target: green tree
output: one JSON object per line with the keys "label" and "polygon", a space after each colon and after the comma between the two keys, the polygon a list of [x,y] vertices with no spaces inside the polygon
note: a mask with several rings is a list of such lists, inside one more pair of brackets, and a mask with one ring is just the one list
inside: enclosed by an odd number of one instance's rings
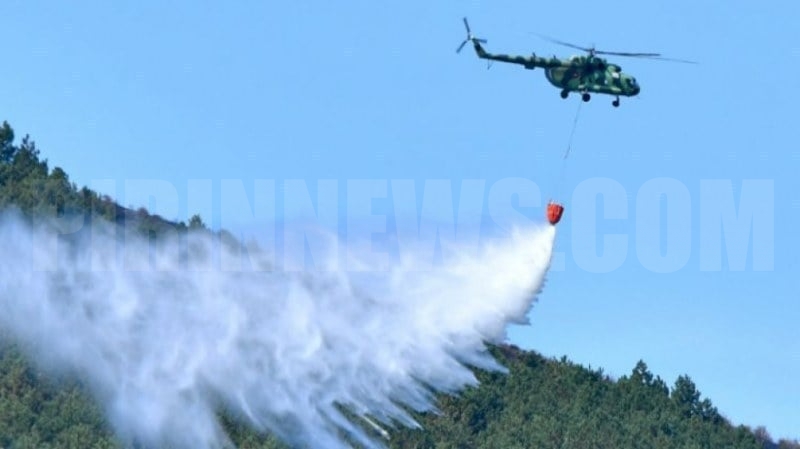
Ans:
{"label": "green tree", "polygon": [[0,128],[0,162],[7,163],[12,160],[16,149],[13,145],[14,137],[14,132],[6,120],[5,120]]}
{"label": "green tree", "polygon": [[195,214],[190,218],[188,226],[191,230],[203,229],[207,229],[206,225],[205,224],[199,214]]}
{"label": "green tree", "polygon": [[700,405],[700,393],[693,382],[688,375],[682,375],[677,378],[672,392],[671,397],[682,417],[689,418],[700,415],[701,406]]}

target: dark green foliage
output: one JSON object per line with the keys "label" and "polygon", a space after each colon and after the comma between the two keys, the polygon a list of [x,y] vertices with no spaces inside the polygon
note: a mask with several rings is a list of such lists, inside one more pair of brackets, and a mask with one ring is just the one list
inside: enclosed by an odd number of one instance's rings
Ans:
{"label": "dark green foliage", "polygon": [[6,163],[12,159],[15,149],[13,145],[14,138],[14,134],[13,130],[5,120],[0,128],[0,163]]}
{"label": "dark green foliage", "polygon": [[189,229],[206,229],[206,226],[201,217],[197,214],[195,214],[190,218],[189,225],[188,224]]}
{"label": "dark green foliage", "polygon": [[103,418],[96,406],[89,401],[78,384],[54,384],[43,377],[30,366],[15,347],[0,342],[0,448],[31,448],[76,449],[91,448],[96,449],[117,447]]}
{"label": "dark green foliage", "polygon": [[176,223],[150,213],[144,208],[135,209],[122,207],[111,197],[99,194],[85,187],[78,189],[62,168],[56,167],[50,170],[46,159],[42,160],[34,142],[26,135],[18,145],[14,144],[14,131],[5,121],[0,128],[0,210],[11,208],[18,210],[29,221],[58,218],[72,232],[87,231],[96,220],[118,224],[117,233],[133,231],[152,240],[161,237],[181,237],[192,231],[213,234],[232,250],[242,250],[240,244],[225,230],[212,232],[197,213],[190,218],[188,227],[184,222]]}
{"label": "dark green foliage", "polygon": [[[512,347],[492,347],[493,354],[511,370],[509,374],[479,372],[480,387],[467,389],[458,397],[440,395],[437,403],[443,414],[416,416],[425,430],[403,429],[391,432],[390,448],[411,449],[633,448],[661,449],[665,448],[800,449],[800,444],[784,440],[774,443],[765,429],[731,425],[701,393],[688,375],[680,376],[671,389],[640,360],[629,375],[613,381],[600,370],[587,369],[565,359],[553,360]],[[0,448],[75,449],[120,448],[98,408],[78,383],[57,382],[38,373],[0,329]],[[118,223],[134,223],[139,231],[150,236],[175,232],[210,232],[199,216],[192,216],[188,225],[169,222],[142,209],[136,211],[121,207],[112,200],[86,188],[78,189],[60,167],[49,170],[47,161],[41,161],[34,143],[26,137],[15,147],[13,130],[5,121],[0,128],[0,210],[14,205],[28,217],[76,214],[85,218],[100,217]],[[257,434],[246,426],[223,414],[223,424],[240,449],[278,449],[287,447],[269,436]],[[225,243],[236,245],[233,234],[222,231],[216,235]]]}
{"label": "dark green foliage", "polygon": [[703,399],[688,376],[682,376],[671,391],[661,379],[653,376],[641,360],[629,375],[613,381],[598,370],[590,370],[563,359],[557,361],[545,359],[535,353],[522,351],[513,347],[500,347],[492,350],[510,371],[508,375],[480,373],[481,386],[477,389],[470,389],[459,399],[446,398],[441,401],[443,417],[425,416],[419,418],[427,432],[406,430],[394,434],[394,448],[563,448],[763,448],[769,440],[743,427],[735,427],[719,414],[708,399]]}

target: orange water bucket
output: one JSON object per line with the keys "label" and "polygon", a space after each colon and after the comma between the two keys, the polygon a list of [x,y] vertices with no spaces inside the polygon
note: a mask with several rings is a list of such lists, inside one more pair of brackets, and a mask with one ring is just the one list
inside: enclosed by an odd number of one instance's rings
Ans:
{"label": "orange water bucket", "polygon": [[564,208],[563,206],[557,203],[550,201],[547,206],[546,216],[551,225],[556,225],[560,220],[563,214]]}

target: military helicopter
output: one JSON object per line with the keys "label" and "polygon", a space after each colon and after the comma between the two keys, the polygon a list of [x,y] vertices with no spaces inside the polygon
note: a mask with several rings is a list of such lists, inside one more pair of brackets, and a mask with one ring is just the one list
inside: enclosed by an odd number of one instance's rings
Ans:
{"label": "military helicopter", "polygon": [[472,42],[478,57],[487,60],[518,64],[529,70],[539,67],[544,69],[546,79],[554,86],[561,89],[560,96],[566,100],[571,92],[580,93],[583,101],[588,102],[591,98],[590,93],[606,94],[616,96],[611,105],[617,108],[620,104],[620,96],[632,97],[639,94],[640,88],[635,77],[622,72],[620,65],[611,63],[597,55],[611,55],[668,60],[679,62],[695,63],[691,61],[663,58],[659,53],[635,53],[602,51],[591,48],[586,48],[542,36],[540,36],[555,43],[588,52],[586,56],[573,56],[567,59],[538,57],[534,54],[526,56],[487,53],[481,44],[488,43],[485,39],[475,38],[472,33],[466,16],[463,20],[467,33],[467,37],[456,50],[458,54],[468,42]]}

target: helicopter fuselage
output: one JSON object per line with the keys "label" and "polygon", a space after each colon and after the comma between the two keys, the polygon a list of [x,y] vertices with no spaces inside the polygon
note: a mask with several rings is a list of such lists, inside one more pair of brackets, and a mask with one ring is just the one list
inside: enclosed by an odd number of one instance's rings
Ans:
{"label": "helicopter fuselage", "polygon": [[575,56],[558,66],[545,68],[545,77],[552,85],[568,92],[591,92],[619,96],[631,97],[641,92],[635,78],[621,71],[620,66],[609,63],[603,59],[594,57]]}
{"label": "helicopter fuselage", "polygon": [[[621,66],[609,63],[604,59],[592,55],[586,56],[574,56],[568,59],[550,58],[540,57],[533,54],[529,56],[524,56],[490,53],[485,51],[478,41],[473,41],[474,47],[478,56],[483,59],[522,65],[526,69],[542,68],[548,81],[554,86],[560,88],[562,98],[566,98],[570,92],[581,93],[584,101],[588,101],[590,92],[610,95],[631,97],[639,94],[640,88],[634,77],[621,71]],[[614,106],[619,106],[618,98],[614,102]]]}

